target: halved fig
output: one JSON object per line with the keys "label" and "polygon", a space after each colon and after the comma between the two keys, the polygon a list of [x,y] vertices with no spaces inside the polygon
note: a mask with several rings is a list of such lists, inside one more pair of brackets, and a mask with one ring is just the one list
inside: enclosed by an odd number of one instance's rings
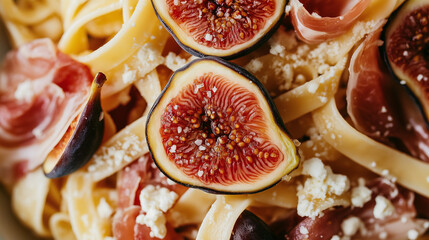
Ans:
{"label": "halved fig", "polygon": [[429,0],[410,0],[405,2],[401,8],[390,18],[384,33],[384,37],[385,43],[382,51],[388,64],[389,69],[396,77],[409,91],[422,111],[427,123],[429,124],[429,61],[428,55],[429,51]]}
{"label": "halved fig", "polygon": [[231,236],[230,240],[275,240],[276,238],[272,231],[264,221],[254,214],[248,210],[244,210],[237,220],[234,226]]}
{"label": "halved fig", "polygon": [[266,0],[262,1],[240,0],[195,0],[191,1],[169,0],[152,0],[155,11],[159,19],[166,28],[173,36],[180,46],[188,52],[199,57],[206,56],[215,56],[227,59],[232,59],[245,54],[257,47],[271,36],[280,24],[280,21],[283,17],[287,0]]}
{"label": "halved fig", "polygon": [[266,90],[259,81],[244,69],[220,59],[211,57],[197,59],[174,73],[166,87],[152,108],[146,125],[146,136],[150,151],[155,162],[162,172],[173,180],[186,186],[200,188],[212,193],[251,193],[261,191],[273,185],[297,166],[299,160],[295,146],[287,134],[278,112]]}
{"label": "halved fig", "polygon": [[100,145],[103,138],[104,130],[104,115],[101,106],[100,98],[101,88],[106,80],[105,74],[99,72],[92,83],[90,96],[84,109],[80,115],[72,122],[67,131],[60,141],[48,155],[43,164],[43,170],[46,176],[50,178],[56,178],[64,176],[77,170],[87,163]]}

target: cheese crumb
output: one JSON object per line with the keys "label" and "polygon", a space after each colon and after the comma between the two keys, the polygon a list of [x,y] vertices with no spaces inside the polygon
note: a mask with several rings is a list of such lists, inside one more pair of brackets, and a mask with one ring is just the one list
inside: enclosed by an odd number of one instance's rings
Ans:
{"label": "cheese crumb", "polygon": [[136,221],[139,224],[148,226],[151,229],[150,236],[162,239],[166,236],[167,230],[165,225],[166,223],[166,218],[164,214],[166,212],[171,208],[178,197],[176,193],[166,188],[158,186],[148,185],[141,192],[139,197],[140,201],[141,208],[144,213],[137,216]]}
{"label": "cheese crumb", "polygon": [[36,93],[34,92],[34,88],[31,82],[32,81],[26,81],[19,84],[14,94],[16,100],[20,101],[31,102],[34,97],[35,97]]}
{"label": "cheese crumb", "polygon": [[173,52],[169,52],[165,59],[165,64],[167,67],[173,71],[175,71],[183,66],[187,63],[187,60],[183,58],[182,58],[174,53]]}
{"label": "cheese crumb", "polygon": [[408,239],[413,240],[417,239],[419,235],[419,234],[416,230],[412,229],[410,230],[409,230],[407,234],[408,238]]}
{"label": "cheese crumb", "polygon": [[383,219],[386,217],[390,216],[394,213],[395,209],[391,201],[384,197],[380,195],[375,198],[376,204],[373,210],[373,214],[375,218],[379,219]]}
{"label": "cheese crumb", "polygon": [[372,191],[365,186],[363,181],[359,181],[359,186],[355,187],[352,189],[351,198],[352,206],[357,207],[363,207],[363,205],[369,201],[370,201],[371,197]]}
{"label": "cheese crumb", "polygon": [[351,236],[355,235],[362,225],[362,221],[358,218],[353,216],[344,220],[341,224],[341,228],[343,233],[347,236]]}
{"label": "cheese crumb", "polygon": [[263,62],[261,60],[257,59],[253,59],[244,67],[248,70],[254,73],[257,72],[258,72],[262,69],[263,65]]}
{"label": "cheese crumb", "polygon": [[304,187],[300,186],[298,193],[298,205],[297,207],[298,215],[314,218],[320,214],[325,210],[331,207],[340,205],[345,206],[349,205],[351,203],[346,198],[342,196],[345,192],[349,190],[350,186],[349,180],[346,176],[339,174],[334,174],[329,166],[325,166],[321,160],[317,158],[313,158],[303,162],[303,175],[307,175],[311,178],[307,178],[304,184]]}
{"label": "cheese crumb", "polygon": [[110,217],[113,213],[113,209],[112,208],[107,202],[105,199],[106,198],[101,198],[99,203],[97,207],[97,209],[98,215],[102,218],[106,219]]}
{"label": "cheese crumb", "polygon": [[387,232],[381,232],[378,237],[380,238],[378,239],[386,239],[387,237]]}
{"label": "cheese crumb", "polygon": [[307,228],[303,226],[302,227],[301,225],[299,230],[301,234],[307,235],[309,232]]}

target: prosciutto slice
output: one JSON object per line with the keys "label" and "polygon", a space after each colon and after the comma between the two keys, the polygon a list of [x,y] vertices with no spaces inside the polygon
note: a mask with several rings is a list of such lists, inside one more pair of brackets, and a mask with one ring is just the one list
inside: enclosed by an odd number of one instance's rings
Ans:
{"label": "prosciutto slice", "polygon": [[313,44],[332,39],[346,32],[367,7],[371,0],[291,0],[291,19],[297,35],[302,41]]}
{"label": "prosciutto slice", "polygon": [[18,49],[8,53],[0,69],[0,179],[6,184],[10,184],[20,176],[40,165],[62,137],[70,124],[77,115],[89,96],[90,85],[92,80],[90,69],[86,66],[74,60],[65,54],[61,53],[49,39],[40,39],[22,46]]}
{"label": "prosciutto slice", "polygon": [[[299,240],[303,239],[314,240],[329,240],[335,235],[342,236],[341,223],[347,218],[353,216],[359,218],[363,225],[356,235],[352,236],[353,239],[379,240],[381,235],[386,235],[386,239],[407,239],[408,230],[415,230],[419,233],[423,233],[427,228],[425,225],[426,220],[416,219],[416,210],[413,204],[414,200],[414,194],[407,190],[398,188],[395,184],[386,179],[380,178],[376,178],[366,185],[372,192],[371,200],[362,207],[353,208],[349,207],[346,208],[342,207],[325,210],[323,216],[312,219],[308,217],[300,218],[296,216],[292,216],[285,221],[285,227],[290,228],[290,222],[294,222],[294,227],[287,231],[285,238],[288,240]],[[393,214],[382,219],[376,219],[373,213],[376,202],[375,200],[377,196],[383,196],[391,202],[395,209]]]}
{"label": "prosciutto slice", "polygon": [[347,96],[348,112],[358,130],[375,139],[408,152],[415,157],[429,163],[429,131],[421,114],[404,89],[395,82],[389,74],[379,54],[379,47],[382,43],[379,39],[382,30],[380,26],[380,29],[369,36],[366,39],[358,48],[353,55],[349,69],[350,74],[347,89]]}
{"label": "prosciutto slice", "polygon": [[[175,192],[180,196],[186,191],[185,187],[168,181],[155,165],[149,154],[146,155],[135,161],[119,173],[117,182],[118,196],[118,210],[115,215],[113,222],[113,232],[116,239],[121,240],[135,239],[136,240],[144,240],[159,239],[157,238],[151,238],[150,235],[151,229],[144,225],[136,223],[136,217],[142,213],[139,200],[138,198],[142,189],[148,185],[161,186]],[[172,227],[167,224],[167,234],[164,239],[179,240],[183,238],[178,235]]]}

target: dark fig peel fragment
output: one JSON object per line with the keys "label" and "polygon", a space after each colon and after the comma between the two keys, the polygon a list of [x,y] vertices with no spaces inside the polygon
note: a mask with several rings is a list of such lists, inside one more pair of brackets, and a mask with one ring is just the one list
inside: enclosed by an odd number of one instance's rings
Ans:
{"label": "dark fig peel fragment", "polygon": [[381,49],[389,69],[399,82],[406,87],[421,109],[429,127],[429,60],[428,56],[429,50],[429,0],[408,0],[401,7],[389,20],[385,28],[383,37],[385,41],[384,45]]}
{"label": "dark fig peel fragment", "polygon": [[279,25],[285,13],[286,0],[269,0],[263,1],[243,0],[239,1],[235,0],[210,0],[188,1],[166,0],[152,0],[152,4],[158,17],[162,23],[183,49],[192,54],[200,57],[207,56],[214,56],[221,57],[225,59],[231,59],[239,57],[248,53],[266,41],[275,31]]}
{"label": "dark fig peel fragment", "polygon": [[299,160],[295,146],[287,134],[277,110],[267,92],[260,82],[244,69],[220,59],[212,57],[195,60],[183,68],[176,71],[153,107],[148,118],[146,129],[146,136],[150,151],[157,166],[171,179],[186,186],[200,188],[213,193],[226,193],[233,194],[258,192],[276,184],[285,175],[295,169],[298,164]]}
{"label": "dark fig peel fragment", "polygon": [[87,163],[98,148],[102,142],[104,131],[104,116],[100,100],[101,89],[106,79],[105,75],[101,73],[98,73],[93,82],[91,88],[91,92],[89,98],[85,107],[81,114],[74,120],[61,140],[50,153],[45,160],[43,164],[43,170],[46,176],[50,178],[58,178],[69,174],[79,169]]}
{"label": "dark fig peel fragment", "polygon": [[274,234],[272,231],[264,221],[248,210],[244,210],[237,220],[234,226],[230,240],[277,240]]}

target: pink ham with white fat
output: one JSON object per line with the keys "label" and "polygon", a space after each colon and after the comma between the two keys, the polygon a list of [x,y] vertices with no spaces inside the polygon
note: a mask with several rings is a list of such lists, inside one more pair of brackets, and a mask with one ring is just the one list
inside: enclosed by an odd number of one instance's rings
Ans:
{"label": "pink ham with white fat", "polygon": [[381,28],[366,38],[366,39],[358,48],[353,55],[351,61],[349,69],[350,74],[347,89],[347,96],[348,112],[354,123],[356,128],[367,135],[377,140],[399,148],[401,147],[415,157],[429,163],[429,131],[421,114],[404,89],[399,86],[388,72],[380,56],[379,47],[383,42],[379,40],[382,29]]}
{"label": "pink ham with white fat", "polygon": [[291,0],[291,20],[298,37],[304,42],[312,44],[318,43],[338,37],[347,31],[368,6],[371,0]]}
{"label": "pink ham with white fat", "polygon": [[62,137],[70,124],[84,105],[89,95],[90,85],[93,78],[89,68],[59,51],[51,40],[47,39],[36,40],[8,53],[0,69],[0,180],[8,185],[24,174],[40,165]]}

